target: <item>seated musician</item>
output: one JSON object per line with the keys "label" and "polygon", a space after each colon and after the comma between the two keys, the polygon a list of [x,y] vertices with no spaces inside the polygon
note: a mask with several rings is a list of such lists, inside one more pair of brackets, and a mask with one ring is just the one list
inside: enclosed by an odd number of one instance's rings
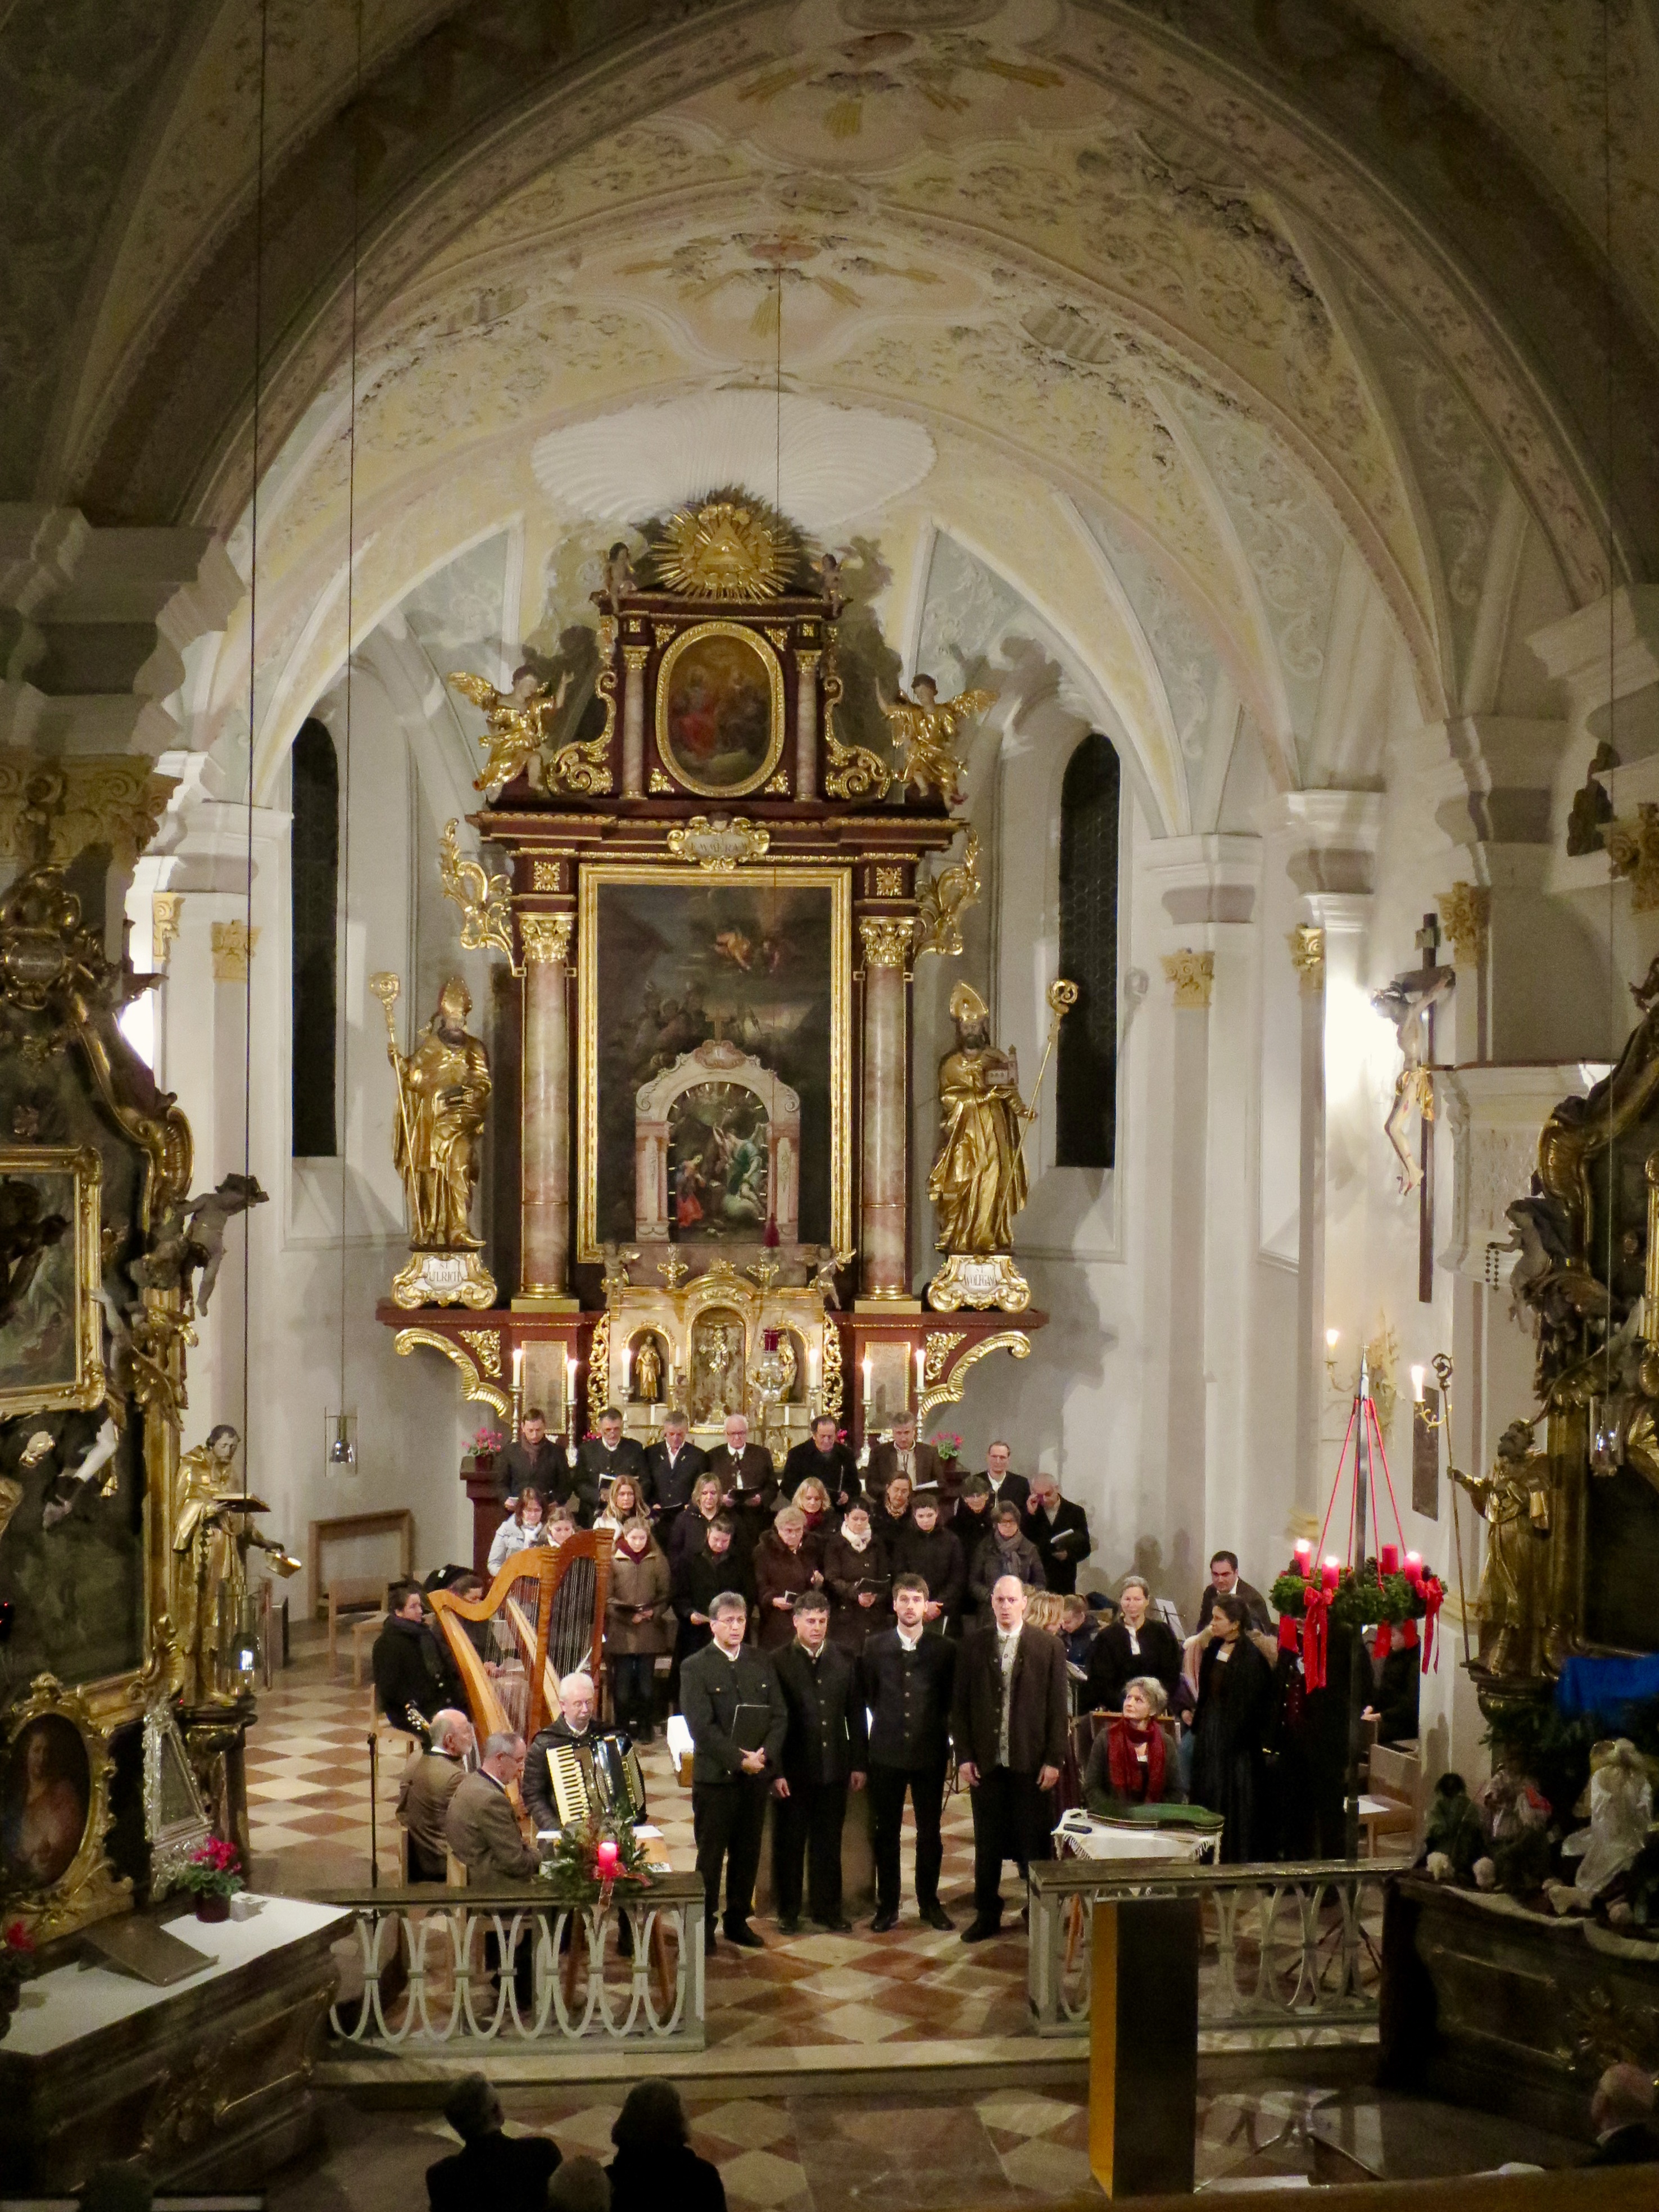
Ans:
{"label": "seated musician", "polygon": [[1181,1796],[1174,1752],[1158,1723],[1168,1704],[1162,1683],[1154,1676],[1133,1676],[1123,1687],[1121,1717],[1114,1718],[1096,1737],[1090,1753],[1084,1784],[1085,1801],[1091,1811],[1107,1814],[1125,1807],[1178,1801]]}
{"label": "seated musician", "polygon": [[444,1823],[447,1848],[465,1867],[471,1882],[484,1883],[527,1880],[539,1872],[540,1856],[524,1841],[508,1790],[522,1776],[526,1755],[523,1738],[508,1732],[498,1732],[485,1739],[479,1769],[463,1777],[452,1796]]}
{"label": "seated musician", "polygon": [[559,1683],[560,1716],[535,1736],[526,1755],[521,1792],[525,1804],[539,1833],[562,1827],[548,1753],[553,1745],[582,1745],[592,1741],[592,1721],[596,1698],[594,1683],[585,1672],[568,1674]]}
{"label": "seated musician", "polygon": [[379,1707],[390,1725],[415,1737],[424,1735],[423,1727],[441,1709],[465,1704],[461,1684],[445,1644],[428,1622],[420,1583],[408,1580],[392,1585],[391,1612],[373,1647],[372,1668]]}
{"label": "seated musician", "polygon": [[410,1881],[443,1881],[447,1876],[445,1820],[449,1803],[465,1773],[465,1761],[474,1747],[474,1730],[465,1713],[443,1709],[433,1716],[429,1747],[424,1755],[410,1762],[400,1782],[396,1817],[408,1834],[408,1867]]}

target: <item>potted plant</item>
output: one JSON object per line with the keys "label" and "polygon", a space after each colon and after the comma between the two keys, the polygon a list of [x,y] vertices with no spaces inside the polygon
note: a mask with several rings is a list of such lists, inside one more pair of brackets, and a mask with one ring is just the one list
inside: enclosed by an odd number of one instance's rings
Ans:
{"label": "potted plant", "polygon": [[483,1425],[476,1433],[472,1441],[474,1466],[480,1473],[488,1473],[493,1468],[495,1458],[503,1447],[504,1440],[503,1434]]}
{"label": "potted plant", "polygon": [[244,1887],[239,1854],[233,1844],[211,1837],[187,1862],[179,1878],[179,1886],[194,1896],[197,1918],[203,1921],[222,1921],[228,1918],[230,1897]]}
{"label": "potted plant", "polygon": [[7,2034],[21,2000],[21,1986],[35,1971],[35,1945],[24,1923],[20,1920],[9,1923],[0,1935],[0,2040]]}
{"label": "potted plant", "polygon": [[947,1468],[954,1466],[961,1457],[963,1440],[959,1433],[941,1432],[935,1435],[931,1440],[940,1461]]}

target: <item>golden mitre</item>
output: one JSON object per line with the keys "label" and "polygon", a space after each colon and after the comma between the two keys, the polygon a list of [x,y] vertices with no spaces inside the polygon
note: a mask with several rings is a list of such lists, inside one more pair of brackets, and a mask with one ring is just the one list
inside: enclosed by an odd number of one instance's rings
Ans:
{"label": "golden mitre", "polygon": [[948,1011],[953,1022],[974,1024],[988,1019],[988,1007],[975,991],[966,981],[959,981],[953,989],[948,1003]]}

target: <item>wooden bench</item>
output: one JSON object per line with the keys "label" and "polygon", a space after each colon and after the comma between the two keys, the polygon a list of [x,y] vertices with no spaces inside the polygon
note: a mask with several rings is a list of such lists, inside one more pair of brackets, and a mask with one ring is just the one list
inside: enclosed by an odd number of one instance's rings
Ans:
{"label": "wooden bench", "polygon": [[409,1508],[397,1508],[314,1520],[309,1523],[307,1564],[308,1618],[319,1618],[324,1612],[323,1551],[326,1545],[363,1536],[392,1534],[399,1539],[398,1578],[406,1579],[412,1576],[415,1538],[414,1515]]}

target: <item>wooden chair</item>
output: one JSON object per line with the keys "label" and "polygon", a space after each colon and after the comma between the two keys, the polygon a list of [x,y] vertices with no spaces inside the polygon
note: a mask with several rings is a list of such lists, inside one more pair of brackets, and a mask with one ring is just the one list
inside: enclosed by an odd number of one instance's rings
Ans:
{"label": "wooden chair", "polygon": [[[329,1678],[331,1682],[337,1677],[339,1620],[342,1614],[372,1608],[378,1613],[372,1626],[376,1632],[389,1611],[390,1583],[384,1577],[337,1577],[331,1579],[326,1588],[327,1650]],[[361,1650],[354,1631],[354,1686],[361,1686]]]}
{"label": "wooden chair", "polygon": [[362,1687],[362,1668],[365,1646],[371,1648],[389,1615],[386,1610],[378,1610],[354,1620],[349,1624],[351,1650],[352,1684],[355,1690]]}

